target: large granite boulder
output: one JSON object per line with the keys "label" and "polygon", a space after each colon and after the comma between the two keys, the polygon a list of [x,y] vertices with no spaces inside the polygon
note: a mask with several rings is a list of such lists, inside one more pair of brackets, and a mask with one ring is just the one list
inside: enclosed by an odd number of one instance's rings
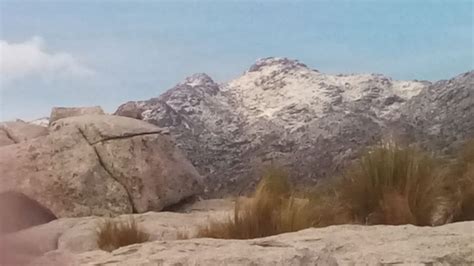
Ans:
{"label": "large granite boulder", "polygon": [[104,115],[85,115],[58,120],[51,125],[49,135],[12,145],[0,147],[0,192],[9,190],[21,192],[48,208],[58,217],[63,217],[97,215],[102,216],[136,212],[159,211],[199,192],[201,187],[201,178],[194,168],[174,145],[172,140],[160,128],[135,119]]}
{"label": "large granite boulder", "polygon": [[103,110],[100,106],[94,106],[90,107],[55,107],[52,109],[49,121],[50,124],[60,119],[70,117],[86,115],[101,115],[105,114]]}

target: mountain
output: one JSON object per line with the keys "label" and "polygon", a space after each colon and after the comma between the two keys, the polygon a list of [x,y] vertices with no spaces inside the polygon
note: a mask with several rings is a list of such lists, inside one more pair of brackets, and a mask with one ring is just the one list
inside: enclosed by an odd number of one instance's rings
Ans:
{"label": "mountain", "polygon": [[144,101],[127,102],[119,107],[115,114],[137,118],[168,129],[180,147],[203,176],[207,177],[207,194],[216,196],[241,193],[253,187],[261,167],[271,163],[283,166],[289,170],[291,177],[300,184],[313,183],[322,177],[334,175],[363,148],[390,136],[411,141],[422,141],[425,146],[447,144],[439,142],[438,137],[451,145],[457,143],[474,134],[473,72],[466,73],[451,80],[432,83],[425,81],[400,81],[378,74],[329,75],[312,69],[297,61],[284,58],[266,58],[259,60],[241,76],[226,83],[218,84],[205,74],[195,74],[156,98]]}
{"label": "mountain", "polygon": [[474,70],[457,76],[449,80],[445,80],[439,81],[428,87],[410,101],[408,106],[403,111],[403,120],[410,128],[417,141],[427,147],[431,147],[438,150],[441,149],[449,150],[456,146],[462,140],[469,138],[474,138]]}

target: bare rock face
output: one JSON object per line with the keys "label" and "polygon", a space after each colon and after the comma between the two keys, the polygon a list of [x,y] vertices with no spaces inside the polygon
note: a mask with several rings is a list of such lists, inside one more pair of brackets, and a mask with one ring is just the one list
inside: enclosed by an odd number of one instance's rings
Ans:
{"label": "bare rock face", "polygon": [[48,134],[48,129],[42,126],[37,125],[28,123],[20,120],[16,121],[12,121],[4,122],[0,123],[0,146],[3,146],[11,144],[18,143],[39,137],[44,136]]}
{"label": "bare rock face", "polygon": [[170,138],[159,128],[139,120],[115,116],[97,115],[89,115],[61,119],[52,124],[49,135],[13,145],[0,147],[0,191],[11,190],[21,192],[48,208],[59,217],[98,215],[103,216],[153,210],[158,211],[200,191],[200,177],[193,167],[174,146]]}
{"label": "bare rock face", "polygon": [[[426,147],[434,148],[432,140],[441,129],[445,141],[454,138],[460,141],[474,135],[474,124],[472,72],[448,81],[442,81],[434,84],[424,81],[399,81],[377,74],[330,75],[318,72],[297,61],[284,58],[266,58],[260,60],[241,76],[225,84],[217,84],[206,74],[195,74],[156,98],[146,101],[128,102],[118,108],[116,114],[140,119],[168,129],[180,147],[202,175],[207,177],[206,190],[209,196],[219,196],[239,193],[250,190],[256,183],[257,171],[263,164],[276,163],[287,168],[297,184],[315,183],[320,178],[334,175],[363,148],[376,143],[382,139],[394,136],[409,141],[429,140]],[[417,123],[424,124],[415,131]],[[432,132],[433,138],[425,138]]]}
{"label": "bare rock face", "polygon": [[99,106],[94,106],[92,107],[55,107],[52,109],[49,121],[50,124],[60,119],[69,117],[85,115],[91,115],[95,114],[97,115],[101,115],[105,114],[101,107]]}

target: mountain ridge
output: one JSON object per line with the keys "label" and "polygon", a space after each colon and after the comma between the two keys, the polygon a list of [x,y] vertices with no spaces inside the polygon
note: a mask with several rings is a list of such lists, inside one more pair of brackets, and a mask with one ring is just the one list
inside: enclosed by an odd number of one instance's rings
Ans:
{"label": "mountain ridge", "polygon": [[[426,132],[428,128],[444,128],[454,117],[464,117],[455,128],[445,134],[450,141],[448,149],[474,134],[472,117],[474,117],[473,71],[464,73],[451,80],[432,83],[425,81],[401,81],[379,74],[354,74],[334,75],[321,73],[296,60],[285,58],[261,58],[239,77],[221,84],[216,83],[208,75],[201,73],[192,75],[158,97],[144,101],[128,102],[120,106],[115,114],[137,118],[169,129],[178,146],[183,149],[200,173],[207,178],[207,193],[212,195],[235,194],[248,190],[255,185],[255,177],[264,164],[275,163],[291,169],[292,178],[302,184],[316,182],[321,178],[335,174],[364,147],[375,144],[386,136],[391,135],[417,142],[428,136],[423,145],[428,148],[436,141]],[[430,116],[426,106],[446,106],[428,90],[439,93],[445,88],[463,91],[463,97],[454,98],[462,102],[459,108],[443,108],[441,116],[449,119],[431,119],[417,129],[416,122]]]}

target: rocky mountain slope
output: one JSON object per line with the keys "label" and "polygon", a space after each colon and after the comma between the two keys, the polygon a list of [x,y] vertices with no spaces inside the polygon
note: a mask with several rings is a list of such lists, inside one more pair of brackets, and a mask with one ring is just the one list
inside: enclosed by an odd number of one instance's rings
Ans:
{"label": "rocky mountain slope", "polygon": [[212,195],[235,194],[246,191],[254,185],[258,170],[265,164],[274,163],[287,167],[299,184],[316,182],[319,178],[335,174],[348,161],[356,156],[361,149],[377,142],[384,137],[395,136],[400,139],[423,142],[428,147],[435,145],[454,145],[474,134],[474,72],[466,73],[448,81],[441,81],[433,84],[425,81],[398,81],[379,74],[329,75],[309,68],[300,62],[284,58],[266,58],[257,61],[242,76],[223,84],[218,84],[205,74],[195,74],[158,97],[145,101],[127,102],[119,107],[115,114],[140,119],[168,129],[180,147],[203,176],[207,177],[207,192]]}
{"label": "rocky mountain slope", "polygon": [[448,150],[457,144],[461,140],[474,137],[474,70],[457,76],[452,79],[439,81],[428,87],[410,101],[409,105],[403,110],[403,116],[401,120],[410,127],[409,131],[414,132],[414,137],[425,146]]}

